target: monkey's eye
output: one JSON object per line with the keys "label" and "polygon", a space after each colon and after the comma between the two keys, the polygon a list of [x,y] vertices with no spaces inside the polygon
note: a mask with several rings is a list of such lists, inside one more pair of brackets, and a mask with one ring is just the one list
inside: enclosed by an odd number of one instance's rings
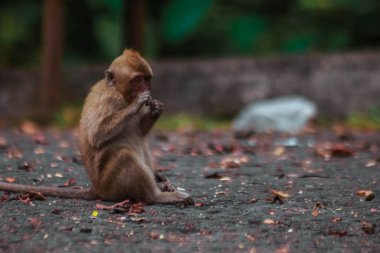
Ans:
{"label": "monkey's eye", "polygon": [[135,84],[136,85],[140,83],[144,80],[143,77],[139,76],[135,77],[130,80],[131,84]]}
{"label": "monkey's eye", "polygon": [[145,82],[150,82],[152,78],[151,76],[145,76],[144,79]]}

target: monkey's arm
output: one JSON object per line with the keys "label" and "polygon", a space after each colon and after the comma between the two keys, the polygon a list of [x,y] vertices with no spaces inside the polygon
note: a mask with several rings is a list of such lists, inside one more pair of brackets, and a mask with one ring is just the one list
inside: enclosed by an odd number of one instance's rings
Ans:
{"label": "monkey's arm", "polygon": [[125,123],[138,113],[142,106],[149,100],[150,96],[149,92],[142,92],[129,106],[103,119],[92,136],[89,136],[90,142],[91,145],[97,148],[101,147],[104,143],[114,138],[120,134],[124,130],[127,125]]}
{"label": "monkey's arm", "polygon": [[144,137],[150,130],[151,130],[155,123],[161,115],[163,111],[164,105],[163,103],[159,101],[154,99],[155,100],[150,101],[150,112],[149,112],[143,116],[140,122],[141,131],[142,131]]}

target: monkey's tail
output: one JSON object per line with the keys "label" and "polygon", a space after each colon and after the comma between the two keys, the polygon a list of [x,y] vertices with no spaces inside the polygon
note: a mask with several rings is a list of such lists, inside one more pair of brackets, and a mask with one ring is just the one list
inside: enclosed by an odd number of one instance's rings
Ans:
{"label": "monkey's tail", "polygon": [[91,188],[85,189],[60,188],[59,187],[37,186],[17,184],[6,183],[0,182],[0,190],[10,192],[21,192],[25,193],[32,192],[38,192],[46,196],[74,199],[94,200],[98,198]]}

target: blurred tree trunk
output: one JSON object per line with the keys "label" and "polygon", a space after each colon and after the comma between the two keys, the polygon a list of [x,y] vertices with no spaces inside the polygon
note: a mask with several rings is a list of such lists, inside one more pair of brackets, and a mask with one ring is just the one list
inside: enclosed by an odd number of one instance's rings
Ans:
{"label": "blurred tree trunk", "polygon": [[61,86],[61,63],[63,47],[63,15],[64,9],[63,0],[44,0],[43,5],[42,30],[42,51],[41,76],[39,90],[39,116],[43,119],[49,119],[57,108],[60,102]]}
{"label": "blurred tree trunk", "polygon": [[145,0],[125,0],[123,6],[123,43],[124,47],[131,48],[141,52],[144,47],[144,28],[145,16],[146,4]]}

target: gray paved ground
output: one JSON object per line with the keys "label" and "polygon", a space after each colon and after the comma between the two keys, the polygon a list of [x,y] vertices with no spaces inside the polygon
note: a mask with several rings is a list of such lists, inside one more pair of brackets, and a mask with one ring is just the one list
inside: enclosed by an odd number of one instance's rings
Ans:
{"label": "gray paved ground", "polygon": [[[99,210],[97,217],[91,217],[98,204],[109,205],[113,203],[48,198],[44,201],[31,200],[25,195],[0,193],[0,252],[9,252],[308,252],[380,252],[380,133],[358,133],[337,135],[327,130],[298,136],[262,135],[244,139],[236,139],[229,133],[159,133],[152,136],[152,148],[162,174],[169,178],[174,185],[187,190],[193,195],[196,205],[189,207],[158,205],[144,207],[145,212],[131,215],[122,208],[113,211]],[[0,135],[0,179],[28,184],[64,186],[73,177],[79,186],[88,186],[88,181],[81,164],[73,134],[68,131],[57,132],[48,131],[38,134],[24,134],[14,130],[1,130]],[[370,201],[365,201],[355,193],[359,190],[372,190],[376,197]],[[281,191],[277,196],[272,190]],[[329,148],[326,143],[334,143]]]}

